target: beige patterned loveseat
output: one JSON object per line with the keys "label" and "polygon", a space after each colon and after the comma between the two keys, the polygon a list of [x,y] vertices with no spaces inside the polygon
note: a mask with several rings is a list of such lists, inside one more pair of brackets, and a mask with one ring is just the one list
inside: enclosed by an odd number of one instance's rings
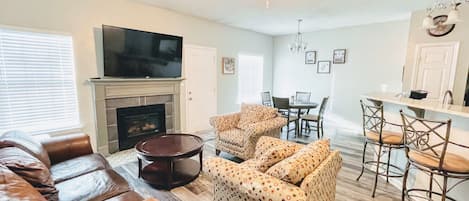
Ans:
{"label": "beige patterned loveseat", "polygon": [[[280,163],[288,160],[288,158],[272,166],[265,173],[256,169],[257,157],[270,147],[274,147],[281,143],[288,144],[289,148],[294,147],[297,151],[292,157],[303,150],[305,146],[294,143],[268,137],[262,137],[256,147],[256,157],[239,164],[217,157],[209,159],[205,163],[205,167],[208,174],[212,179],[214,184],[214,201],[248,200],[251,201],[257,200],[276,201],[331,201],[335,200],[336,184],[336,177],[342,165],[342,160],[339,151],[327,151],[322,161],[318,161],[316,156],[312,156],[310,161],[301,161],[300,167],[289,171],[296,173],[303,171],[304,164],[318,162],[317,166],[309,173],[304,174],[304,177],[295,184],[284,181],[273,176],[269,171],[280,165]],[[281,158],[283,153],[281,152],[269,158]],[[285,165],[289,166],[292,164],[288,163]]]}
{"label": "beige patterned loveseat", "polygon": [[279,115],[277,109],[260,105],[248,104],[242,104],[241,108],[241,112],[237,113],[213,117],[210,119],[210,123],[216,130],[216,154],[219,155],[220,151],[226,152],[245,160],[252,158],[258,139],[262,136],[270,136],[279,138],[281,130],[287,123],[287,120]]}

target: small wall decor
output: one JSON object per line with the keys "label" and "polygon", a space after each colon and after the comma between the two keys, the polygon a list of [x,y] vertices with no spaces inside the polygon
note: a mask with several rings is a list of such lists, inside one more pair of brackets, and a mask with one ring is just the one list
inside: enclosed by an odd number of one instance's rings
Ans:
{"label": "small wall decor", "polygon": [[319,74],[330,74],[331,66],[331,61],[318,61],[317,72]]}
{"label": "small wall decor", "polygon": [[433,18],[434,23],[434,27],[427,28],[427,32],[430,36],[437,37],[441,37],[447,35],[452,32],[455,28],[456,25],[454,24],[446,24],[446,23],[448,20],[448,16],[446,15],[441,15]]}
{"label": "small wall decor", "polygon": [[346,60],[346,49],[337,49],[333,51],[333,63],[336,64],[345,64]]}
{"label": "small wall decor", "polygon": [[316,62],[317,52],[315,51],[308,51],[306,52],[305,53],[305,64],[316,64]]}
{"label": "small wall decor", "polygon": [[224,57],[223,56],[222,61],[223,74],[235,74],[235,58],[228,57]]}

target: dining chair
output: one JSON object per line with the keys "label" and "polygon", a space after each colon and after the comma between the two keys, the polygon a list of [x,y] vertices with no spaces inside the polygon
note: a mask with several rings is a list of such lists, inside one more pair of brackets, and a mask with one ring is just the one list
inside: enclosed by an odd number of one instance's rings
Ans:
{"label": "dining chair", "polygon": [[295,98],[296,102],[301,103],[309,103],[311,98],[311,92],[298,92],[297,90]]}
{"label": "dining chair", "polygon": [[[403,177],[404,170],[396,165],[390,163],[391,154],[393,150],[404,148],[404,138],[402,132],[402,128],[400,125],[388,122],[384,119],[384,112],[383,105],[371,105],[361,100],[363,127],[363,134],[365,138],[363,151],[361,173],[356,179],[358,182],[366,169],[374,174],[374,181],[371,195],[374,199],[378,181],[378,177],[382,176],[386,178],[386,182],[389,182],[389,177]],[[372,146],[375,156],[367,160],[366,161],[367,146],[368,144],[376,146]],[[394,132],[389,130],[385,130],[385,125],[390,125],[399,127],[400,132]],[[387,162],[383,161],[383,156],[387,154]]]}
{"label": "dining chair", "polygon": [[317,132],[317,135],[318,139],[323,137],[324,135],[323,127],[324,117],[325,110],[326,110],[329,99],[329,97],[325,97],[322,101],[319,111],[317,115],[311,114],[306,114],[301,116],[300,131],[304,130],[303,129],[303,124],[305,124],[305,128],[309,133],[311,130],[311,125],[307,123],[310,123],[308,122],[317,123],[314,127]]}
{"label": "dining chair", "polygon": [[262,105],[266,106],[271,107],[273,106],[272,101],[272,97],[270,91],[263,91],[265,92],[261,92],[261,95]]}
{"label": "dining chair", "polygon": [[[287,134],[286,139],[288,140],[289,135],[290,131],[294,130],[295,132],[295,137],[296,137],[298,133],[297,132],[299,124],[299,120],[297,116],[293,114],[292,114],[289,101],[289,98],[286,98],[272,97],[274,107],[278,109],[280,111],[284,111],[282,112],[281,112],[284,117],[287,118]],[[294,121],[295,127],[294,129],[290,129],[290,123]]]}
{"label": "dining chair", "polygon": [[[295,95],[295,102],[298,103],[310,103],[311,96],[311,92],[299,92],[297,91]],[[299,111],[300,115],[308,114],[310,111],[309,109],[305,111],[306,110],[301,110],[295,109],[291,111],[298,114]],[[309,128],[309,123],[308,126]]]}
{"label": "dining chair", "polygon": [[[456,200],[448,196],[448,192],[452,190],[458,185],[469,180],[469,158],[465,155],[457,154],[451,151],[450,148],[456,149],[462,152],[468,151],[469,147],[458,143],[450,139],[451,127],[451,120],[443,121],[437,121],[414,117],[406,114],[400,111],[402,119],[406,154],[408,160],[406,166],[404,176],[402,191],[402,201],[406,198],[410,200],[432,200],[436,196],[440,197],[442,201],[447,200]],[[410,168],[414,168],[429,175],[429,180],[428,189],[420,188],[407,188],[407,180]],[[449,178],[454,180],[449,187],[448,180]],[[434,191],[435,186],[440,188]],[[434,178],[438,175],[438,179]]]}

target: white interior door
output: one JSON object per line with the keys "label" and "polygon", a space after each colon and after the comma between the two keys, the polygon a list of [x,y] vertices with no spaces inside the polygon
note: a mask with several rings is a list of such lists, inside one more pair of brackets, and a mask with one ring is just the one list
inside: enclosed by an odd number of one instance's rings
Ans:
{"label": "white interior door", "polygon": [[453,90],[459,46],[458,41],[453,43],[447,43],[425,44],[417,45],[416,53],[416,63],[414,68],[413,85],[413,89],[422,89],[428,91],[429,93],[427,98],[431,100],[441,100],[446,90]]}
{"label": "white interior door", "polygon": [[217,79],[216,48],[211,48],[198,46],[186,45],[184,48],[185,52],[184,56],[185,74],[186,78],[185,82],[186,112],[186,131],[200,131],[210,129],[209,118],[217,114]]}

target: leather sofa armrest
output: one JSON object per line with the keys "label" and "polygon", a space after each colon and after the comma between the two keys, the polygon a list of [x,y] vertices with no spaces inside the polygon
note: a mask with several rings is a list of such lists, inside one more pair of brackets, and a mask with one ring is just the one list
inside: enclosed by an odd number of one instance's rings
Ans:
{"label": "leather sofa armrest", "polygon": [[89,135],[82,133],[77,134],[73,134],[61,136],[53,137],[41,140],[41,143],[46,150],[50,158],[51,164],[55,164],[66,160],[85,155],[92,154],[93,152],[91,145]]}
{"label": "leather sofa armrest", "polygon": [[205,164],[208,174],[214,181],[215,185],[227,185],[227,189],[231,189],[237,192],[217,192],[220,193],[240,194],[251,198],[254,200],[263,200],[282,201],[286,200],[293,201],[305,201],[306,197],[305,192],[297,186],[290,184],[271,176],[239,165],[233,162],[220,158],[212,158],[207,160]]}
{"label": "leather sofa armrest", "polygon": [[210,120],[210,125],[212,126],[219,132],[231,129],[236,127],[240,119],[241,113],[235,113],[231,114],[228,114],[219,116],[211,117]]}

